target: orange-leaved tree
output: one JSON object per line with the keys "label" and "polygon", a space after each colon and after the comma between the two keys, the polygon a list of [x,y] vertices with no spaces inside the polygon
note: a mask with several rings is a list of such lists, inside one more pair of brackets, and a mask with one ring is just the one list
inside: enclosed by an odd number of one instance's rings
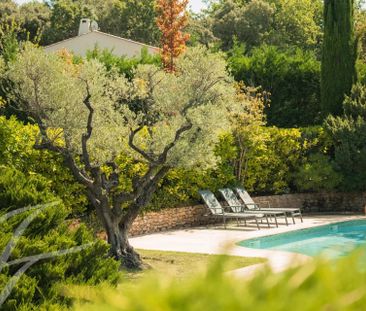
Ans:
{"label": "orange-leaved tree", "polygon": [[169,72],[174,72],[175,68],[174,61],[179,55],[183,53],[186,47],[185,43],[189,38],[189,34],[186,34],[182,31],[187,24],[187,18],[186,7],[189,1],[187,0],[157,0],[157,11],[158,13],[157,24],[162,33],[161,41],[162,45],[161,53],[162,59],[165,69]]}

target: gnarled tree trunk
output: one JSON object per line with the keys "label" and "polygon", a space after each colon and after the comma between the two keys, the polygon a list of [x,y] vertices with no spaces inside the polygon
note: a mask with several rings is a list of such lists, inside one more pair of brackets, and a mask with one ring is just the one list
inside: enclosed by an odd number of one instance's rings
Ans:
{"label": "gnarled tree trunk", "polygon": [[110,207],[106,201],[93,200],[96,202],[96,210],[98,217],[101,221],[107,235],[107,240],[110,246],[110,250],[109,253],[112,257],[121,262],[121,267],[129,269],[142,269],[144,266],[141,258],[139,255],[130,244],[128,238],[128,232],[133,222],[136,218],[140,210],[139,206],[134,205],[127,210],[126,214],[122,216],[116,213],[117,209],[110,208]]}
{"label": "gnarled tree trunk", "polygon": [[121,266],[127,269],[133,270],[136,269],[142,269],[144,266],[142,260],[140,256],[129,243],[128,236],[129,227],[130,227],[132,223],[116,223],[115,221],[111,227],[107,226],[106,230],[107,232],[108,242],[110,245],[110,255],[117,260],[121,261]]}

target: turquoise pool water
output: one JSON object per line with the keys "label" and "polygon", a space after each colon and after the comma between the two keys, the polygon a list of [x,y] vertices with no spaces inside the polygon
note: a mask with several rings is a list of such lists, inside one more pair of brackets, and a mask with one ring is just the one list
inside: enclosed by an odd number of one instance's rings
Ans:
{"label": "turquoise pool water", "polygon": [[355,220],[326,225],[313,228],[305,229],[269,236],[242,241],[238,243],[241,246],[258,249],[269,249],[292,252],[304,254],[310,256],[322,255],[328,258],[337,258],[342,257],[348,254],[356,248],[362,246],[366,246],[366,220]]}

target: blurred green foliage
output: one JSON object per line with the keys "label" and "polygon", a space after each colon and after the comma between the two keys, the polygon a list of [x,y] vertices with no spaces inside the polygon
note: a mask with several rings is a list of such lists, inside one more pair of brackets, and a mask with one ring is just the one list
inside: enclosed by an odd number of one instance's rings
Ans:
{"label": "blurred green foliage", "polygon": [[362,263],[364,258],[364,249],[336,262],[328,262],[317,259],[297,268],[280,273],[274,273],[267,269],[263,269],[252,278],[242,279],[224,273],[225,261],[219,260],[210,265],[206,273],[199,274],[187,279],[170,279],[166,277],[149,276],[142,281],[132,286],[126,286],[118,291],[109,289],[75,288],[68,289],[71,295],[82,300],[75,306],[75,310],[101,311],[105,310],[152,311],[196,311],[200,310],[231,311],[241,310],[272,311],[285,311],[292,310],[303,311],[326,310],[339,311],[350,310],[363,310],[366,303],[366,271]]}

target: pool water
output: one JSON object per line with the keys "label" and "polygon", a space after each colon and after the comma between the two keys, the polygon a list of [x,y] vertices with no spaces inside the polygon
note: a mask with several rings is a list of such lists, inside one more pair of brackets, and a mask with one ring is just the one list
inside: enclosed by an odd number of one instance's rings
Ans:
{"label": "pool water", "polygon": [[268,249],[292,252],[304,254],[310,256],[314,256],[321,255],[331,259],[345,256],[357,248],[362,246],[366,246],[366,220],[354,220],[321,226],[313,228],[298,230],[290,232],[269,236],[242,241],[238,243],[241,246],[258,249]]}

